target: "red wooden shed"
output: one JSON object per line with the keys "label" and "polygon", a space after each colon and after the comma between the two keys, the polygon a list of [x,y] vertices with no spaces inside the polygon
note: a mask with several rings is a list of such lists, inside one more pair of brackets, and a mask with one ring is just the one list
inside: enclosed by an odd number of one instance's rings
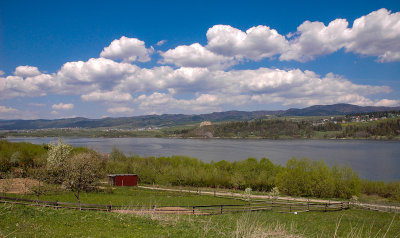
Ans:
{"label": "red wooden shed", "polygon": [[110,174],[109,176],[108,174],[109,180],[109,184],[113,186],[137,186],[138,176],[135,174]]}

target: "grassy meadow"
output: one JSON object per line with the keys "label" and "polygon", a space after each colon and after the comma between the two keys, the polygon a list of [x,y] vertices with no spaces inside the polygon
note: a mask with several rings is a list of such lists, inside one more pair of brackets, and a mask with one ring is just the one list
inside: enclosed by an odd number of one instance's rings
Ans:
{"label": "grassy meadow", "polygon": [[[252,212],[207,216],[188,215],[144,214],[122,214],[111,212],[83,211],[35,207],[6,204],[0,204],[0,237],[334,237],[335,233],[339,237],[396,237],[400,232],[400,220],[399,215],[354,209],[337,212],[308,212],[295,214],[291,213],[281,213],[270,211]],[[146,206],[150,204],[154,204],[166,206],[171,205],[236,204],[244,202],[227,198],[217,198],[207,195],[198,195],[176,192],[155,191],[136,188],[116,188],[113,193],[96,192],[86,193],[82,198],[82,202],[93,203],[131,204]],[[75,202],[72,194],[68,192],[59,192],[61,193],[40,196],[40,200],[53,200]],[[24,197],[33,197],[30,195],[17,195]]]}

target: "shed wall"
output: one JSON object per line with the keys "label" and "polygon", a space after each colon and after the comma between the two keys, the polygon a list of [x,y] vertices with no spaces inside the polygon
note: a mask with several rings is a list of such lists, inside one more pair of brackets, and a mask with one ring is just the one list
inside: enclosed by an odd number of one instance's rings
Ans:
{"label": "shed wall", "polygon": [[115,176],[115,186],[137,186],[137,175],[127,175],[125,176]]}

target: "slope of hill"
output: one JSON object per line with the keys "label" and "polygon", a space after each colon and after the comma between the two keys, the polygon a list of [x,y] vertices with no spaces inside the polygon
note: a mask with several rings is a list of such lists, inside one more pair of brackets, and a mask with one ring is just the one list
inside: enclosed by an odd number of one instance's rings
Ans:
{"label": "slope of hill", "polygon": [[332,105],[316,105],[301,109],[294,109],[296,108],[289,109],[282,115],[295,116],[317,116],[340,115],[344,115],[353,113],[357,113],[378,112],[383,111],[400,110],[400,107],[386,107],[364,106],[366,107],[348,104],[336,104]]}
{"label": "slope of hill", "polygon": [[74,128],[72,127],[87,128],[114,127],[117,128],[138,128],[151,126],[164,127],[188,124],[193,123],[198,123],[202,121],[211,121],[215,122],[226,121],[245,121],[269,115],[288,116],[314,116],[343,115],[353,113],[374,112],[396,110],[400,110],[400,107],[375,107],[371,106],[365,107],[347,104],[336,104],[334,105],[317,105],[301,109],[292,108],[287,110],[269,111],[254,111],[250,112],[242,111],[237,111],[215,112],[207,114],[190,115],[178,114],[148,115],[142,116],[113,118],[91,119],[79,117],[62,119],[48,120],[41,119],[35,120],[0,120],[0,130],[13,130],[36,129],[59,128]]}

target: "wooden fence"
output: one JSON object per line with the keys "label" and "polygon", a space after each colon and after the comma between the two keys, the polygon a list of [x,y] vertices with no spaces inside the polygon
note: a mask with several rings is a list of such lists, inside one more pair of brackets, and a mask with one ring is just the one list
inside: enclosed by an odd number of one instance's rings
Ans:
{"label": "wooden fence", "polygon": [[184,214],[207,215],[212,215],[253,211],[260,211],[269,210],[278,212],[291,213],[315,211],[320,212],[341,211],[339,210],[349,209],[350,205],[348,202],[330,202],[326,203],[306,202],[296,202],[266,201],[254,201],[246,204],[234,205],[230,204],[210,205],[188,206],[155,206],[151,207],[137,206],[130,206],[106,204],[96,204],[74,203],[54,201],[47,201],[27,199],[21,198],[0,196],[0,203],[16,204],[33,206],[50,207],[57,209],[63,208],[66,209],[89,210],[128,213],[149,213],[151,212],[167,214]]}

